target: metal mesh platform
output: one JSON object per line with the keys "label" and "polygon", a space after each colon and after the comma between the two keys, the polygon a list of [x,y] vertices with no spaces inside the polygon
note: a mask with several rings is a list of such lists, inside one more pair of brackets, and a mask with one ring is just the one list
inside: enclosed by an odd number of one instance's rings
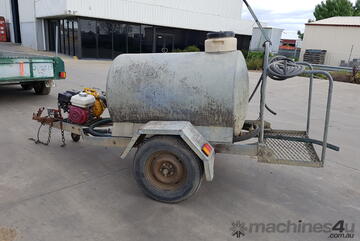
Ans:
{"label": "metal mesh platform", "polygon": [[323,165],[318,156],[314,148],[313,144],[307,143],[291,140],[286,140],[287,137],[294,138],[308,138],[307,132],[299,131],[270,130],[266,130],[265,133],[265,143],[267,154],[265,157],[259,158],[259,161],[268,163],[279,164],[294,165],[298,166],[317,167],[322,167]]}

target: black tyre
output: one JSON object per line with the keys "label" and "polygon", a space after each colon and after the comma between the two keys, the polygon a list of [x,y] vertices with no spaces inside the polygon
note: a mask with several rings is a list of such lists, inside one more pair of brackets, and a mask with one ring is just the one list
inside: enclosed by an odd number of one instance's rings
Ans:
{"label": "black tyre", "polygon": [[33,89],[33,85],[31,84],[21,84],[22,89],[25,90],[29,90]]}
{"label": "black tyre", "polygon": [[80,140],[80,135],[72,133],[71,132],[71,137],[74,142],[79,142]]}
{"label": "black tyre", "polygon": [[51,87],[47,87],[45,83],[46,82],[36,82],[38,83],[34,83],[33,88],[34,86],[35,94],[40,95],[48,95],[50,93],[51,89]]}
{"label": "black tyre", "polygon": [[168,203],[176,203],[184,200],[190,197],[199,189],[203,175],[203,170],[201,161],[180,138],[167,136],[157,136],[150,139],[138,148],[135,157],[133,170],[136,181],[145,194],[151,198],[158,201]]}

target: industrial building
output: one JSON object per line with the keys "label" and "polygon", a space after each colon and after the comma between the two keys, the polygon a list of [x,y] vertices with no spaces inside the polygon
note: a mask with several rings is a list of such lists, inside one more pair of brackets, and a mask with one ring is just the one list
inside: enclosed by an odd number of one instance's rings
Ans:
{"label": "industrial building", "polygon": [[11,41],[39,50],[55,51],[57,45],[60,53],[81,58],[100,58],[111,59],[122,53],[136,53],[169,52],[195,45],[202,51],[207,32],[225,30],[235,31],[238,42],[238,49],[249,49],[253,23],[241,18],[242,6],[242,0],[228,0],[225,5],[222,0],[200,0],[194,1],[188,0],[178,1],[156,0],[81,0],[0,0],[0,16],[4,16],[8,24]]}
{"label": "industrial building", "polygon": [[[284,30],[284,29],[277,28],[271,27],[264,27],[264,32],[270,40],[271,41],[270,52],[274,54],[277,54],[280,46],[280,42],[282,34]],[[253,27],[252,38],[249,47],[250,51],[264,51],[264,43],[266,40],[261,30],[257,27],[255,27],[254,29]],[[266,23],[262,25],[266,26]]]}
{"label": "industrial building", "polygon": [[304,36],[304,40],[302,46],[301,57],[302,61],[306,50],[322,50],[326,51],[325,64],[328,65],[338,66],[345,63],[355,60],[360,59],[360,17],[334,17],[326,19],[306,24]]}

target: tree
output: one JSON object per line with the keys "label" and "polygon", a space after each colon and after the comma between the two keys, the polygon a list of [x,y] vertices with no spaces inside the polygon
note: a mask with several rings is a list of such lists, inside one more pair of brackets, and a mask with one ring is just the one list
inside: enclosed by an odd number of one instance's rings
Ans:
{"label": "tree", "polygon": [[297,34],[299,39],[303,40],[304,36],[304,32],[303,34],[299,29],[297,32]]}
{"label": "tree", "polygon": [[[315,7],[314,15],[317,21],[323,19],[332,17],[337,16],[354,16],[356,10],[352,3],[348,0],[326,0],[324,3],[324,1],[319,4]],[[356,5],[360,6],[360,1],[358,0],[356,4]]]}
{"label": "tree", "polygon": [[357,0],[355,5],[354,8],[355,14],[356,16],[360,16],[360,0]]}

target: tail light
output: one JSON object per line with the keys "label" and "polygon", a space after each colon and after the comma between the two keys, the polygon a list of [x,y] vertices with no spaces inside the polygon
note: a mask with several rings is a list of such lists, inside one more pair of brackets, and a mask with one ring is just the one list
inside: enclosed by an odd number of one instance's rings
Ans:
{"label": "tail light", "polygon": [[59,76],[61,79],[65,79],[66,77],[66,72],[61,72],[60,71]]}
{"label": "tail light", "polygon": [[202,149],[203,153],[207,156],[210,156],[213,150],[212,146],[209,144],[207,143],[203,145]]}

